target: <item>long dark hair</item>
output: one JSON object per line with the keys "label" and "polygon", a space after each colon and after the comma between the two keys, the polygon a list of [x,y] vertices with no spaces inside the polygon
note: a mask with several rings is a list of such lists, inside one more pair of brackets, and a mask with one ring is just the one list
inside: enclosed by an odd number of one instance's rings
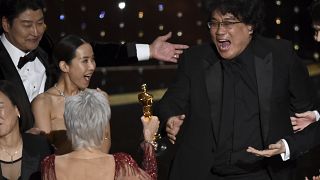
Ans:
{"label": "long dark hair", "polygon": [[29,115],[32,115],[31,110],[30,104],[24,105],[22,99],[23,99],[22,95],[24,92],[19,91],[19,90],[12,82],[5,80],[0,80],[0,92],[1,92],[8,97],[13,105],[17,106],[18,109],[20,114],[19,122],[20,132],[24,132],[29,129],[28,128],[33,126],[33,117]]}

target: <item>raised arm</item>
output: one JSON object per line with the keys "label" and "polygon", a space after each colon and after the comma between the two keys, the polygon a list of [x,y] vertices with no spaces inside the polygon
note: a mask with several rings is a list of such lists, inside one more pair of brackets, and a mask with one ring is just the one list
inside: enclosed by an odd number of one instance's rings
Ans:
{"label": "raised arm", "polygon": [[142,148],[144,153],[143,158],[142,165],[140,168],[133,158],[127,154],[123,153],[118,153],[114,155],[116,165],[115,180],[157,180],[157,165],[154,148],[150,142],[153,141],[154,134],[157,132],[159,125],[159,119],[155,116],[150,117],[152,118],[140,117],[143,124],[143,130],[144,140],[141,144],[141,148]]}
{"label": "raised arm", "polygon": [[172,35],[172,33],[170,32],[165,35],[157,37],[150,45],[146,44],[127,43],[125,44],[116,43],[108,42],[95,42],[89,43],[92,45],[95,56],[96,64],[99,67],[110,66],[125,65],[133,63],[140,61],[151,59],[155,59],[160,61],[171,62],[177,62],[177,60],[183,52],[183,50],[189,48],[189,46],[181,44],[176,44],[168,42]]}

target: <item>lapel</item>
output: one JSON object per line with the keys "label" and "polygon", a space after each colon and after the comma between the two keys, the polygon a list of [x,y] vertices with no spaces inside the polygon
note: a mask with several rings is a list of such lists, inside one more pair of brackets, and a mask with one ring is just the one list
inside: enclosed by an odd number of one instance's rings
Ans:
{"label": "lapel", "polygon": [[262,130],[262,134],[263,142],[267,142],[268,135],[269,131],[269,124],[271,112],[271,100],[273,84],[273,55],[271,51],[266,51],[266,49],[270,49],[262,46],[260,45],[264,43],[257,37],[253,45],[254,53],[254,60],[256,73],[258,93],[259,105],[260,114],[260,118]]}
{"label": "lapel", "polygon": [[49,89],[52,85],[52,78],[51,74],[50,67],[48,60],[48,56],[46,52],[45,52],[39,47],[38,46],[39,51],[38,58],[42,64],[43,64],[46,70],[46,74],[47,78],[45,84],[45,90]]}
{"label": "lapel", "polygon": [[210,117],[212,121],[212,129],[214,137],[215,142],[215,146],[216,144],[218,139],[219,129],[219,125],[221,112],[222,92],[222,75],[221,64],[220,62],[214,53],[214,51],[211,52],[213,53],[207,54],[209,55],[204,58],[204,65],[205,81],[209,100],[210,112]]}
{"label": "lapel", "polygon": [[13,82],[19,88],[21,92],[24,92],[23,95],[28,101],[29,102],[27,94],[24,87],[23,83],[17,70],[16,69],[14,64],[10,57],[10,56],[7,51],[3,45],[1,41],[0,42],[0,69],[2,73],[2,79],[4,79]]}
{"label": "lapel", "polygon": [[[1,41],[0,42],[0,69],[2,73],[0,76],[3,76],[2,79],[5,79],[15,83],[20,89],[24,91],[25,96],[27,97],[27,94],[23,85],[23,83],[18,72],[15,67],[15,66],[10,57],[10,56],[7,51],[3,45]],[[44,66],[46,70],[46,74],[47,78],[45,85],[45,90],[51,87],[51,75],[48,61],[48,57],[46,53],[39,47],[39,53],[38,58],[40,61]]]}

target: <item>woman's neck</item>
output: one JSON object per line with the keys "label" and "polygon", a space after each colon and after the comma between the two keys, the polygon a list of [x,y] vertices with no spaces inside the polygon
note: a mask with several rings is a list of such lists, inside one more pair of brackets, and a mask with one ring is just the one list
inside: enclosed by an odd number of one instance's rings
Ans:
{"label": "woman's neck", "polygon": [[4,149],[10,150],[11,149],[15,149],[22,143],[22,139],[21,135],[18,128],[18,130],[16,130],[14,129],[12,132],[5,136],[1,137],[0,138],[0,147]]}
{"label": "woman's neck", "polygon": [[60,95],[65,97],[66,96],[72,96],[78,94],[81,90],[75,85],[70,82],[69,82],[62,77],[59,80],[54,86],[58,93]]}
{"label": "woman's neck", "polygon": [[76,158],[87,159],[101,157],[107,155],[107,154],[103,152],[98,148],[92,148],[88,149],[80,148],[75,150],[70,153],[69,154],[70,157]]}

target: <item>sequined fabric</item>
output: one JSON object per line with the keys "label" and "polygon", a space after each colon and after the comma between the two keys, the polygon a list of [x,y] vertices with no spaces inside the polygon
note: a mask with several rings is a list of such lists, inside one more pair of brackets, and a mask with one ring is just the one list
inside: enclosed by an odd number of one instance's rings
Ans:
{"label": "sequined fabric", "polygon": [[[144,152],[143,162],[142,163],[142,167],[140,168],[133,158],[129,155],[125,153],[118,153],[114,154],[115,164],[115,175],[114,179],[117,180],[157,180],[157,164],[155,154],[153,147],[150,143],[142,142],[141,147]],[[41,166],[42,180],[56,180],[55,165],[55,155],[50,155],[45,158],[42,162]]]}
{"label": "sequined fabric", "polygon": [[42,178],[40,179],[45,180],[56,180],[55,167],[55,155],[53,154],[54,155],[50,155],[45,158],[44,159],[41,164],[41,174]]}
{"label": "sequined fabric", "polygon": [[156,180],[157,178],[157,164],[154,150],[153,146],[149,143],[144,142],[140,144],[144,152],[144,155],[142,163],[142,168],[139,168],[138,164],[134,161],[130,155],[123,153],[118,153],[114,154],[116,168],[115,166],[115,179],[118,180]]}

